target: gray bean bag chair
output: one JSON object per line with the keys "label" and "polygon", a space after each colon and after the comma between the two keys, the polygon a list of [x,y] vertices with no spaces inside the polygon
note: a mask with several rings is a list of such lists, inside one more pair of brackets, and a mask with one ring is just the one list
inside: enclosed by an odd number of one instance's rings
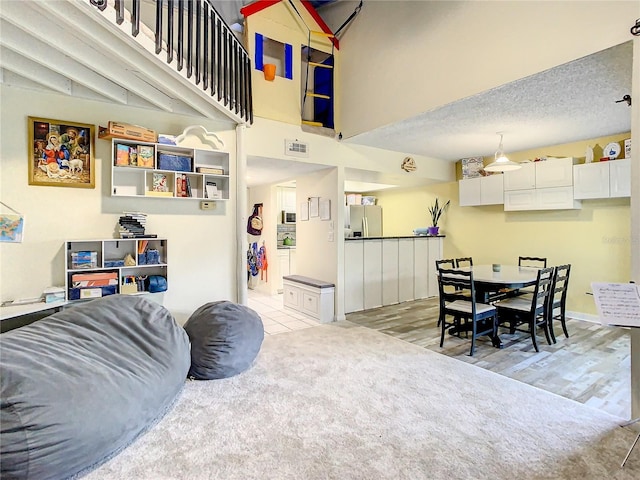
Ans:
{"label": "gray bean bag chair", "polygon": [[226,301],[219,301],[206,304],[197,309],[188,320],[184,326],[191,342],[191,367],[189,371],[189,376],[194,379],[203,380],[220,379],[233,376],[244,371],[250,367],[260,350],[264,337],[264,328],[260,316],[253,310],[245,306]]}
{"label": "gray bean bag chair", "polygon": [[0,458],[0,477],[10,479],[63,479],[99,464],[129,444],[166,412],[184,385],[190,363],[189,342],[185,332],[164,307],[141,296],[113,295],[68,308],[47,318],[0,335]]}

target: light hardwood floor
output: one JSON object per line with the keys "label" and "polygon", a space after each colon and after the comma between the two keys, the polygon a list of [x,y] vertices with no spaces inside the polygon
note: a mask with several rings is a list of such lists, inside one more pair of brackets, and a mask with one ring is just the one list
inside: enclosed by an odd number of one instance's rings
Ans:
{"label": "light hardwood floor", "polygon": [[512,335],[502,328],[499,333],[504,345],[504,349],[495,349],[487,337],[477,340],[474,356],[469,357],[470,339],[446,335],[443,348],[439,348],[440,329],[437,325],[439,307],[437,298],[410,302],[348,314],[347,320],[440,353],[602,410],[628,420],[631,414],[630,369],[630,338],[628,329],[613,327],[604,327],[599,324],[572,319],[566,320],[570,338],[565,337],[559,324],[555,325],[557,344],[548,346],[542,330],[538,336],[539,354],[534,351],[529,334],[517,332]]}

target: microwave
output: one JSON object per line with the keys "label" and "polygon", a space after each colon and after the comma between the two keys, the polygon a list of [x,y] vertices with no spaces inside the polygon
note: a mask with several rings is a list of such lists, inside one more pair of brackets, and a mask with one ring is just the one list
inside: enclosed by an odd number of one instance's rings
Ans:
{"label": "microwave", "polygon": [[285,224],[295,224],[296,222],[296,213],[294,212],[290,212],[282,211],[282,223]]}

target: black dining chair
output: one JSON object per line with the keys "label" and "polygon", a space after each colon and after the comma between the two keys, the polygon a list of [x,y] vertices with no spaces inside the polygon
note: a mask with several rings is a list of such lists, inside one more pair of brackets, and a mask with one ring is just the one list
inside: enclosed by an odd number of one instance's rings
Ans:
{"label": "black dining chair", "polygon": [[[519,256],[518,264],[520,267],[547,268],[547,258],[542,257]],[[516,295],[520,295],[533,294],[533,287],[526,287],[519,289],[515,289],[505,293],[507,297]]]}
{"label": "black dining chair", "polygon": [[[475,348],[475,342],[478,337],[488,334],[493,340],[497,335],[497,311],[494,306],[476,302],[475,289],[473,281],[473,272],[469,271],[440,269],[438,273],[439,297],[439,323],[441,327],[441,336],[440,347],[443,347],[445,335],[449,327],[458,333],[462,329],[470,330],[471,336],[471,346],[469,355],[473,356]],[[470,297],[464,300],[460,299],[456,292],[461,290],[470,292]],[[466,319],[466,325],[462,325],[459,319]],[[453,317],[452,321],[447,320],[448,316]]]}
{"label": "black dining chair", "polygon": [[[438,272],[442,269],[455,269],[456,265],[456,259],[441,259],[435,261],[436,269]],[[449,288],[447,293],[453,294],[457,294],[461,299],[468,299],[469,295],[469,292],[466,292],[452,288]],[[440,320],[438,320],[437,326],[440,326]]]}
{"label": "black dining chair", "polygon": [[556,339],[553,324],[556,320],[560,322],[563,331],[566,338],[570,338],[568,332],[566,325],[566,301],[571,264],[562,265],[556,266],[550,291],[549,312],[549,329],[553,342],[556,343]]}
{"label": "black dining chair", "polygon": [[549,329],[549,305],[551,288],[555,267],[538,269],[536,284],[532,295],[524,295],[507,298],[494,304],[498,311],[498,325],[508,324],[510,333],[517,331],[522,331],[530,334],[535,351],[539,352],[536,336],[536,328],[543,327],[548,344],[552,344]]}
{"label": "black dining chair", "polygon": [[519,256],[518,263],[519,266],[524,267],[547,268],[547,258],[539,257]]}
{"label": "black dining chair", "polygon": [[460,257],[462,258],[458,258],[455,260],[456,264],[456,268],[466,267],[470,267],[474,265],[473,264],[472,257]]}

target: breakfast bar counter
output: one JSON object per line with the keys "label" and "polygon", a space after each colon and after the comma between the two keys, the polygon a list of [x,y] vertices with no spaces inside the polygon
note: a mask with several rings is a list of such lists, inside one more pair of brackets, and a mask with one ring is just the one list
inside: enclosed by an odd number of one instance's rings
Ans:
{"label": "breakfast bar counter", "polygon": [[442,258],[442,235],[434,236],[415,236],[362,237],[345,237],[344,251],[345,265],[345,313],[349,313],[407,301],[438,296],[438,289],[435,265],[435,260]]}

